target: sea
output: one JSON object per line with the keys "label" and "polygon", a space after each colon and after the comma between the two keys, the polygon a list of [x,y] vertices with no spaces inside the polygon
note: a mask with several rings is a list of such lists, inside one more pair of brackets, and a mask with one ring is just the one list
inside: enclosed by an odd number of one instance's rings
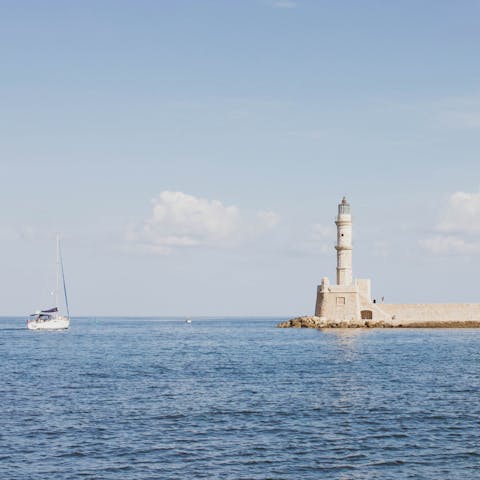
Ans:
{"label": "sea", "polygon": [[339,479],[343,480],[390,479],[480,479],[480,329],[382,329],[346,330],[276,329],[275,324],[285,318],[194,318],[190,325],[180,318],[73,318],[68,332],[27,332],[24,318],[0,318],[0,478],[8,480],[100,479]]}

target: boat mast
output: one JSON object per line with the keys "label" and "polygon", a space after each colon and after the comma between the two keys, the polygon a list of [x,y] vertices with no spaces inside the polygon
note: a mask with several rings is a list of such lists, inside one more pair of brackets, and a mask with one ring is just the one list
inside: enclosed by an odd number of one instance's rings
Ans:
{"label": "boat mast", "polygon": [[70,318],[68,301],[66,287],[64,271],[62,253],[61,255],[60,243],[58,243],[59,258],[61,271],[64,295],[67,317]]}
{"label": "boat mast", "polygon": [[57,234],[56,252],[57,256],[56,261],[56,279],[55,300],[55,305],[58,310],[59,304],[59,295],[60,273],[60,241],[59,234]]}

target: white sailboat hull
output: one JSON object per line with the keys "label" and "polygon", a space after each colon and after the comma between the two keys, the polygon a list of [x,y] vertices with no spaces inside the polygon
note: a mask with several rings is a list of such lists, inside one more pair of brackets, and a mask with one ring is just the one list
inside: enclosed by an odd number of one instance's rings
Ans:
{"label": "white sailboat hull", "polygon": [[69,328],[70,321],[69,317],[65,316],[58,316],[44,320],[36,318],[27,320],[27,328],[30,330],[63,330]]}

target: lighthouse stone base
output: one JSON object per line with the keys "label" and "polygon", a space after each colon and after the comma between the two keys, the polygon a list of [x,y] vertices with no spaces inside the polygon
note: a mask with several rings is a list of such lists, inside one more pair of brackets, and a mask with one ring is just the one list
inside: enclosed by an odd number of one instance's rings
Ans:
{"label": "lighthouse stone base", "polygon": [[480,327],[480,303],[448,304],[394,304],[376,303],[371,300],[371,284],[369,279],[357,279],[351,286],[337,285],[330,285],[327,278],[323,278],[321,285],[317,289],[317,296],[315,312],[315,317],[318,318],[317,324],[322,327],[330,326],[363,327],[457,327]]}

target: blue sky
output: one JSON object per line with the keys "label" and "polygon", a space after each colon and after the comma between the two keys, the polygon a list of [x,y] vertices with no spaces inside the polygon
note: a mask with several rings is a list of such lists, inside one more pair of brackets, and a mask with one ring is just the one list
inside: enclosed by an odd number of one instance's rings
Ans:
{"label": "blue sky", "polygon": [[338,201],[347,194],[354,214],[354,277],[372,278],[373,295],[394,302],[429,302],[480,301],[476,275],[480,251],[480,1],[385,2],[254,0],[232,1],[0,1],[0,165],[2,170],[0,243],[0,314],[21,315],[50,302],[55,233],[61,232],[72,313],[78,315],[293,315],[313,312],[316,286],[324,275],[335,278],[334,217]]}

